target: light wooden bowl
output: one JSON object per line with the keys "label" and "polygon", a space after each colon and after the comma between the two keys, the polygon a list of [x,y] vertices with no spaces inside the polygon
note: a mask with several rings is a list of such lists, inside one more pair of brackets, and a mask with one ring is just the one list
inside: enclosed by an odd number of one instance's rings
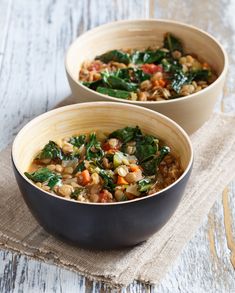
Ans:
{"label": "light wooden bowl", "polygon": [[[115,101],[133,104],[148,108],[166,115],[174,120],[182,126],[189,134],[196,130],[210,117],[217,98],[222,95],[223,88],[228,65],[228,59],[225,51],[218,41],[213,37],[207,33],[195,27],[178,22],[166,20],[152,20],[136,20],[120,21],[100,26],[85,33],[74,41],[67,51],[65,62],[66,72],[73,96],[77,98],[77,102],[100,101]],[[140,48],[147,47],[154,44],[158,45],[162,45],[163,36],[165,32],[170,32],[174,34],[183,41],[186,52],[191,53],[195,53],[201,58],[210,64],[218,75],[217,80],[205,89],[185,97],[167,101],[147,102],[124,100],[104,95],[89,89],[81,84],[78,80],[78,75],[83,61],[88,60],[92,60],[96,56],[110,50],[124,48]]]}
{"label": "light wooden bowl", "polygon": [[[185,131],[172,120],[160,114],[150,110],[132,105],[120,103],[96,102],[98,103],[89,103],[77,104],[56,109],[39,116],[27,124],[18,134],[14,141],[12,149],[12,156],[15,175],[22,194],[30,210],[41,225],[50,233],[84,247],[101,248],[113,248],[134,245],[147,239],[167,222],[177,207],[182,196],[192,168],[193,160],[193,153],[191,143]],[[35,155],[50,140],[57,140],[74,134],[87,132],[98,129],[107,132],[127,126],[136,126],[137,124],[144,132],[154,135],[165,141],[171,148],[174,154],[179,155],[184,172],[178,180],[166,188],[155,194],[126,202],[108,203],[84,203],[74,201],[54,195],[40,189],[27,178],[24,174],[28,169]]]}

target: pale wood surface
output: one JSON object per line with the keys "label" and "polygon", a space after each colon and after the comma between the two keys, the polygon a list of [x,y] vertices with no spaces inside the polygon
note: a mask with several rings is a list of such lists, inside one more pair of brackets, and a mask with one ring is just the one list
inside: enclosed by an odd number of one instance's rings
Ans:
{"label": "pale wood surface", "polygon": [[[89,0],[71,1],[59,0],[36,1],[18,0],[12,1],[0,0],[0,149],[4,148],[13,138],[19,129],[33,117],[53,107],[64,100],[70,93],[64,70],[64,53],[69,44],[77,35],[90,28],[109,21],[118,19],[155,17],[175,19],[193,24],[210,32],[222,42],[229,53],[230,67],[225,94],[222,101],[217,103],[217,111],[221,110],[230,113],[235,113],[235,85],[233,81],[233,72],[235,68],[234,50],[235,46],[234,40],[235,20],[234,22],[235,4],[232,0],[221,0],[197,2],[193,1],[167,0],[150,1],[134,0]],[[176,262],[159,285],[155,286],[147,286],[134,282],[126,291],[135,292],[235,292],[235,227],[234,223],[235,215],[235,181],[225,189],[223,196],[218,195],[218,200],[192,240],[187,244]],[[9,251],[0,251],[0,292],[83,292],[88,291],[99,292],[106,285],[92,283],[75,273],[47,264],[36,261],[22,255],[18,255]]]}

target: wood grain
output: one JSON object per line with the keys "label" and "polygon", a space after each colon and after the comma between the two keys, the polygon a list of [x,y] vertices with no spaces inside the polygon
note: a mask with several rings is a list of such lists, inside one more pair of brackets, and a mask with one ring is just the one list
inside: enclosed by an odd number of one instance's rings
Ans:
{"label": "wood grain", "polygon": [[[233,37],[235,29],[234,15],[235,3],[231,0],[218,0],[212,1],[206,0],[199,4],[192,0],[187,1],[153,0],[146,1],[136,0],[77,0],[40,0],[36,1],[18,0],[13,1],[1,0],[0,5],[0,137],[0,149],[7,145],[22,126],[33,117],[53,107],[67,97],[70,93],[65,76],[63,60],[65,51],[72,40],[84,31],[99,24],[118,19],[151,17],[175,19],[193,24],[210,32],[222,42],[230,56],[230,67],[223,104],[223,108],[226,113],[235,113],[234,97],[235,93],[235,84],[233,80],[233,73],[235,69],[235,58],[233,53],[235,49],[235,42]],[[234,250],[235,229],[233,224],[235,220],[235,182],[232,182],[224,194],[222,203],[221,195],[195,236],[185,247],[175,264],[158,286],[148,286],[135,282],[122,292],[136,292],[235,292],[235,277],[232,254]],[[104,284],[89,282],[77,274],[7,251],[0,251],[0,292],[93,292],[108,291]],[[220,111],[221,104],[217,103],[216,111]]]}

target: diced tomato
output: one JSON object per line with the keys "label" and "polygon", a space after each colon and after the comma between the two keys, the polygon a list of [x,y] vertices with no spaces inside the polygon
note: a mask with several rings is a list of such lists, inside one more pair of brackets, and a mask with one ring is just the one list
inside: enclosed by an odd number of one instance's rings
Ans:
{"label": "diced tomato", "polygon": [[88,68],[89,71],[95,71],[93,70],[98,71],[99,71],[101,66],[100,63],[95,62],[91,64]]}
{"label": "diced tomato", "polygon": [[124,177],[118,175],[117,184],[120,185],[127,185],[130,184],[126,181]]}
{"label": "diced tomato", "polygon": [[163,67],[161,65],[149,64],[143,64],[141,67],[141,68],[144,72],[145,73],[149,74],[153,74],[157,72],[163,72]]}
{"label": "diced tomato", "polygon": [[119,151],[120,145],[119,143],[116,147],[111,146],[108,141],[104,143],[103,142],[102,148],[103,150],[111,153],[115,153],[118,149]]}
{"label": "diced tomato", "polygon": [[78,183],[84,186],[88,184],[90,182],[91,178],[91,177],[88,170],[85,169],[85,170],[78,174],[77,179],[78,177]]}
{"label": "diced tomato", "polygon": [[110,202],[112,197],[112,194],[107,190],[106,189],[102,190],[99,194],[99,198],[100,202],[104,203],[106,202]]}
{"label": "diced tomato", "polygon": [[103,191],[101,191],[99,195],[100,201],[100,202],[104,202],[103,203],[108,201],[108,197],[106,193]]}

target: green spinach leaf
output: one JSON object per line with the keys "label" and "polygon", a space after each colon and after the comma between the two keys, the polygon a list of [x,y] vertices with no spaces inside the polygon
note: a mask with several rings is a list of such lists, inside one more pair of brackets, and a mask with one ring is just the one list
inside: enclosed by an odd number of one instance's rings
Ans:
{"label": "green spinach leaf", "polygon": [[116,138],[120,140],[124,143],[126,143],[134,139],[138,136],[142,135],[140,128],[137,125],[135,128],[131,127],[124,127],[126,128],[119,129],[113,132],[109,135],[109,138]]}
{"label": "green spinach leaf", "polygon": [[179,93],[181,89],[181,87],[185,84],[190,82],[190,80],[189,80],[187,75],[181,70],[177,71],[173,74],[173,75],[171,79],[172,79],[172,81],[171,85],[173,89],[174,89],[176,93]]}
{"label": "green spinach leaf", "polygon": [[153,63],[157,63],[161,61],[167,54],[167,53],[159,49],[158,49],[154,51],[150,50],[142,51],[138,51],[134,52],[131,56],[132,63],[136,64]]}
{"label": "green spinach leaf", "polygon": [[138,183],[138,190],[141,192],[148,192],[150,188],[151,188],[153,184],[151,179],[147,178],[143,178],[145,179],[140,179],[142,180],[138,181],[137,185]]}
{"label": "green spinach leaf", "polygon": [[130,96],[130,92],[121,90],[113,89],[102,87],[98,87],[97,90],[97,92],[114,97],[124,99],[128,99]]}
{"label": "green spinach leaf", "polygon": [[183,48],[182,44],[180,40],[170,33],[166,33],[164,37],[164,48],[170,49],[168,50],[171,52],[172,52],[176,50],[181,52],[181,53],[183,52]]}
{"label": "green spinach leaf", "polygon": [[63,159],[63,155],[62,151],[58,145],[53,141],[49,141],[49,143],[45,145],[41,152],[39,154],[36,158],[37,159],[58,159],[62,160]]}
{"label": "green spinach leaf", "polygon": [[89,141],[87,142],[85,146],[86,148],[86,159],[89,160],[96,159],[100,159],[104,154],[104,152],[101,147],[101,143],[97,140],[96,135],[95,133],[91,133],[89,137]]}
{"label": "green spinach leaf", "polygon": [[34,182],[39,182],[43,183],[48,182],[47,185],[52,189],[56,184],[60,182],[61,176],[53,172],[47,168],[41,168],[36,171],[31,173],[25,172],[25,176]]}
{"label": "green spinach leaf", "polygon": [[202,69],[200,70],[193,70],[191,71],[192,77],[192,79],[197,80],[208,80],[211,76],[212,75],[211,70],[206,69]]}
{"label": "green spinach leaf", "polygon": [[118,89],[127,91],[131,92],[135,92],[137,89],[137,85],[133,83],[129,82],[127,82],[124,80],[118,77],[114,76],[109,76],[107,79],[109,86],[114,89]]}
{"label": "green spinach leaf", "polygon": [[112,192],[114,189],[116,185],[114,184],[113,179],[105,170],[101,169],[99,172],[99,174],[102,178],[104,182],[104,188]]}
{"label": "green spinach leaf", "polygon": [[103,81],[104,80],[100,79],[92,82],[82,82],[83,85],[91,89],[96,90],[98,86],[102,85],[103,83]]}
{"label": "green spinach leaf", "polygon": [[158,50],[154,51],[145,51],[145,53],[143,57],[143,63],[158,63],[166,56],[166,52],[165,52],[161,50]]}
{"label": "green spinach leaf", "polygon": [[113,61],[126,64],[127,66],[130,62],[130,58],[129,54],[123,52],[118,50],[113,50],[96,57],[95,59],[101,60],[102,62],[107,63],[111,61]]}
{"label": "green spinach leaf", "polygon": [[77,200],[79,195],[83,193],[84,193],[85,189],[81,187],[76,187],[73,192],[72,192],[70,197],[73,199]]}
{"label": "green spinach leaf", "polygon": [[160,150],[160,154],[152,157],[152,158],[147,161],[144,161],[141,165],[141,166],[143,169],[143,173],[148,176],[150,176],[155,175],[157,166],[159,165],[166,155],[170,153],[170,148],[166,146],[163,146]]}
{"label": "green spinach leaf", "polygon": [[83,161],[79,163],[76,167],[73,172],[73,174],[76,174],[78,172],[83,172],[81,171],[85,170],[85,166]]}
{"label": "green spinach leaf", "polygon": [[75,146],[79,148],[85,143],[86,139],[86,135],[81,135],[77,136],[72,136],[69,141],[69,143],[70,143]]}

